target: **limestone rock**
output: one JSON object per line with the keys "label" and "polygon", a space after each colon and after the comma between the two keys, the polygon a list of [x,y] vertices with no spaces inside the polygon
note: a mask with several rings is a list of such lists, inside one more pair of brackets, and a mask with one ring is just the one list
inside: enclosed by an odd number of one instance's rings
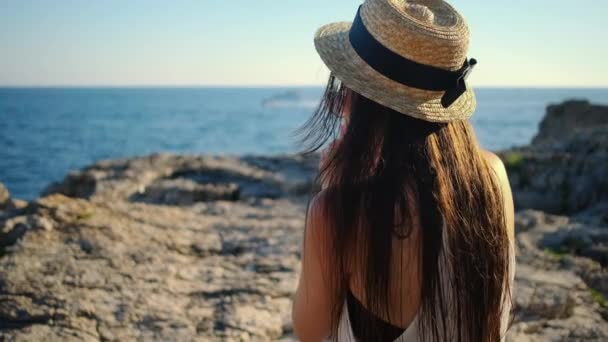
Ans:
{"label": "limestone rock", "polygon": [[560,104],[556,104],[548,106],[546,115],[540,124],[539,128],[539,132],[533,140],[533,144],[558,143],[566,140],[573,135],[580,131],[608,125],[608,106],[598,105],[594,105],[585,100],[571,100]]}
{"label": "limestone rock", "polygon": [[[291,296],[295,288],[299,261],[298,257],[305,202],[299,199],[267,199],[254,206],[241,202],[210,202],[180,207],[124,202],[93,202],[56,195],[40,199],[34,212],[4,221],[0,227],[24,227],[0,262],[0,339],[60,341],[67,340],[145,340],[172,341],[249,338],[255,340],[278,339],[291,332],[284,317],[289,317]],[[226,216],[215,216],[216,211],[231,213]]]}
{"label": "limestone rock", "polygon": [[184,156],[165,154],[153,155],[129,159],[101,161],[90,167],[70,173],[63,181],[50,186],[45,190],[45,194],[61,193],[68,196],[96,200],[126,200],[169,205],[187,205],[199,202],[218,200],[232,200],[256,198],[277,198],[288,195],[308,194],[314,186],[313,178],[317,168],[318,156],[240,157]]}
{"label": "limestone rock", "polygon": [[513,191],[516,206],[521,209],[536,209],[558,214],[573,214],[593,207],[602,202],[608,202],[608,106],[593,106],[587,102],[575,101],[549,107],[539,133],[531,145],[500,152],[499,154],[505,163]]}

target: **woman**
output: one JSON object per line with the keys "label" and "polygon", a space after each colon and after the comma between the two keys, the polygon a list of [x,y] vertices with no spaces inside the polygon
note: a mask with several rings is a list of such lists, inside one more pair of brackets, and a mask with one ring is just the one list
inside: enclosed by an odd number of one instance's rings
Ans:
{"label": "woman", "polygon": [[479,148],[468,119],[475,109],[475,96],[464,81],[477,61],[467,59],[468,29],[462,17],[444,1],[367,0],[361,7],[353,23],[330,24],[321,28],[315,38],[316,49],[332,73],[320,106],[305,127],[305,140],[314,152],[339,133],[338,125],[342,120],[342,132],[327,152],[321,167],[319,179],[323,189],[312,199],[308,210],[303,249],[303,267],[293,307],[294,331],[302,341],[336,340],[379,341],[496,341],[503,339],[508,325],[514,269],[513,236],[513,202],[504,166],[496,156]]}

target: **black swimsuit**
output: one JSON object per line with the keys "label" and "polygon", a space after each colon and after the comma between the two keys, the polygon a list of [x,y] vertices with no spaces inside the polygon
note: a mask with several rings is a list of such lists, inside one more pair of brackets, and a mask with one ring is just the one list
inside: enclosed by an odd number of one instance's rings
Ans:
{"label": "black swimsuit", "polygon": [[405,331],[405,329],[397,327],[379,318],[371,312],[353,295],[351,291],[348,291],[347,296],[347,307],[353,333],[356,338],[360,340],[362,335],[360,322],[363,319],[372,321],[377,328],[377,339],[374,341],[393,341],[400,337]]}

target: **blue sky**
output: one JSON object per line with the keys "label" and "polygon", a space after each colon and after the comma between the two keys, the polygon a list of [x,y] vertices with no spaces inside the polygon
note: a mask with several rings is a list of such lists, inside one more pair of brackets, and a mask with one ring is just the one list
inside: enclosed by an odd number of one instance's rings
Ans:
{"label": "blue sky", "polygon": [[[0,85],[317,85],[325,82],[327,71],[314,51],[312,36],[320,25],[334,21],[352,20],[360,0],[173,0],[96,0],[1,0],[0,5]],[[476,86],[589,87],[608,86],[608,52],[606,20],[608,16],[608,0],[512,0],[508,1],[478,0],[451,0],[452,4],[465,16],[472,30],[471,56],[480,62],[470,79]]]}

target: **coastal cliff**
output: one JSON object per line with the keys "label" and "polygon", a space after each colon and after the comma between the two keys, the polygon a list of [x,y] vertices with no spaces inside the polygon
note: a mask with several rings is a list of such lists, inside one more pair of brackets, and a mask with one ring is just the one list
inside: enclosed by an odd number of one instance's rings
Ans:
{"label": "coastal cliff", "polygon": [[[28,204],[11,198],[7,190],[0,185],[0,340],[28,341],[233,340],[294,340],[289,312],[300,266],[300,245],[306,206],[318,162],[317,156],[239,157],[184,156],[159,154],[129,159],[102,161],[66,176],[63,181],[49,186],[41,198]],[[603,341],[608,339],[608,194],[608,108],[578,101],[551,106],[532,144],[499,153],[508,169],[518,211],[516,216],[517,270],[514,298],[514,321],[508,337],[512,341]]]}
{"label": "coastal cliff", "polygon": [[521,208],[533,208],[557,214],[572,214],[606,204],[608,199],[608,110],[606,106],[593,105],[586,101],[569,101],[562,104],[549,106],[546,115],[541,123],[539,132],[530,145],[502,152],[501,155],[507,166],[512,186],[515,192],[516,207]]}

